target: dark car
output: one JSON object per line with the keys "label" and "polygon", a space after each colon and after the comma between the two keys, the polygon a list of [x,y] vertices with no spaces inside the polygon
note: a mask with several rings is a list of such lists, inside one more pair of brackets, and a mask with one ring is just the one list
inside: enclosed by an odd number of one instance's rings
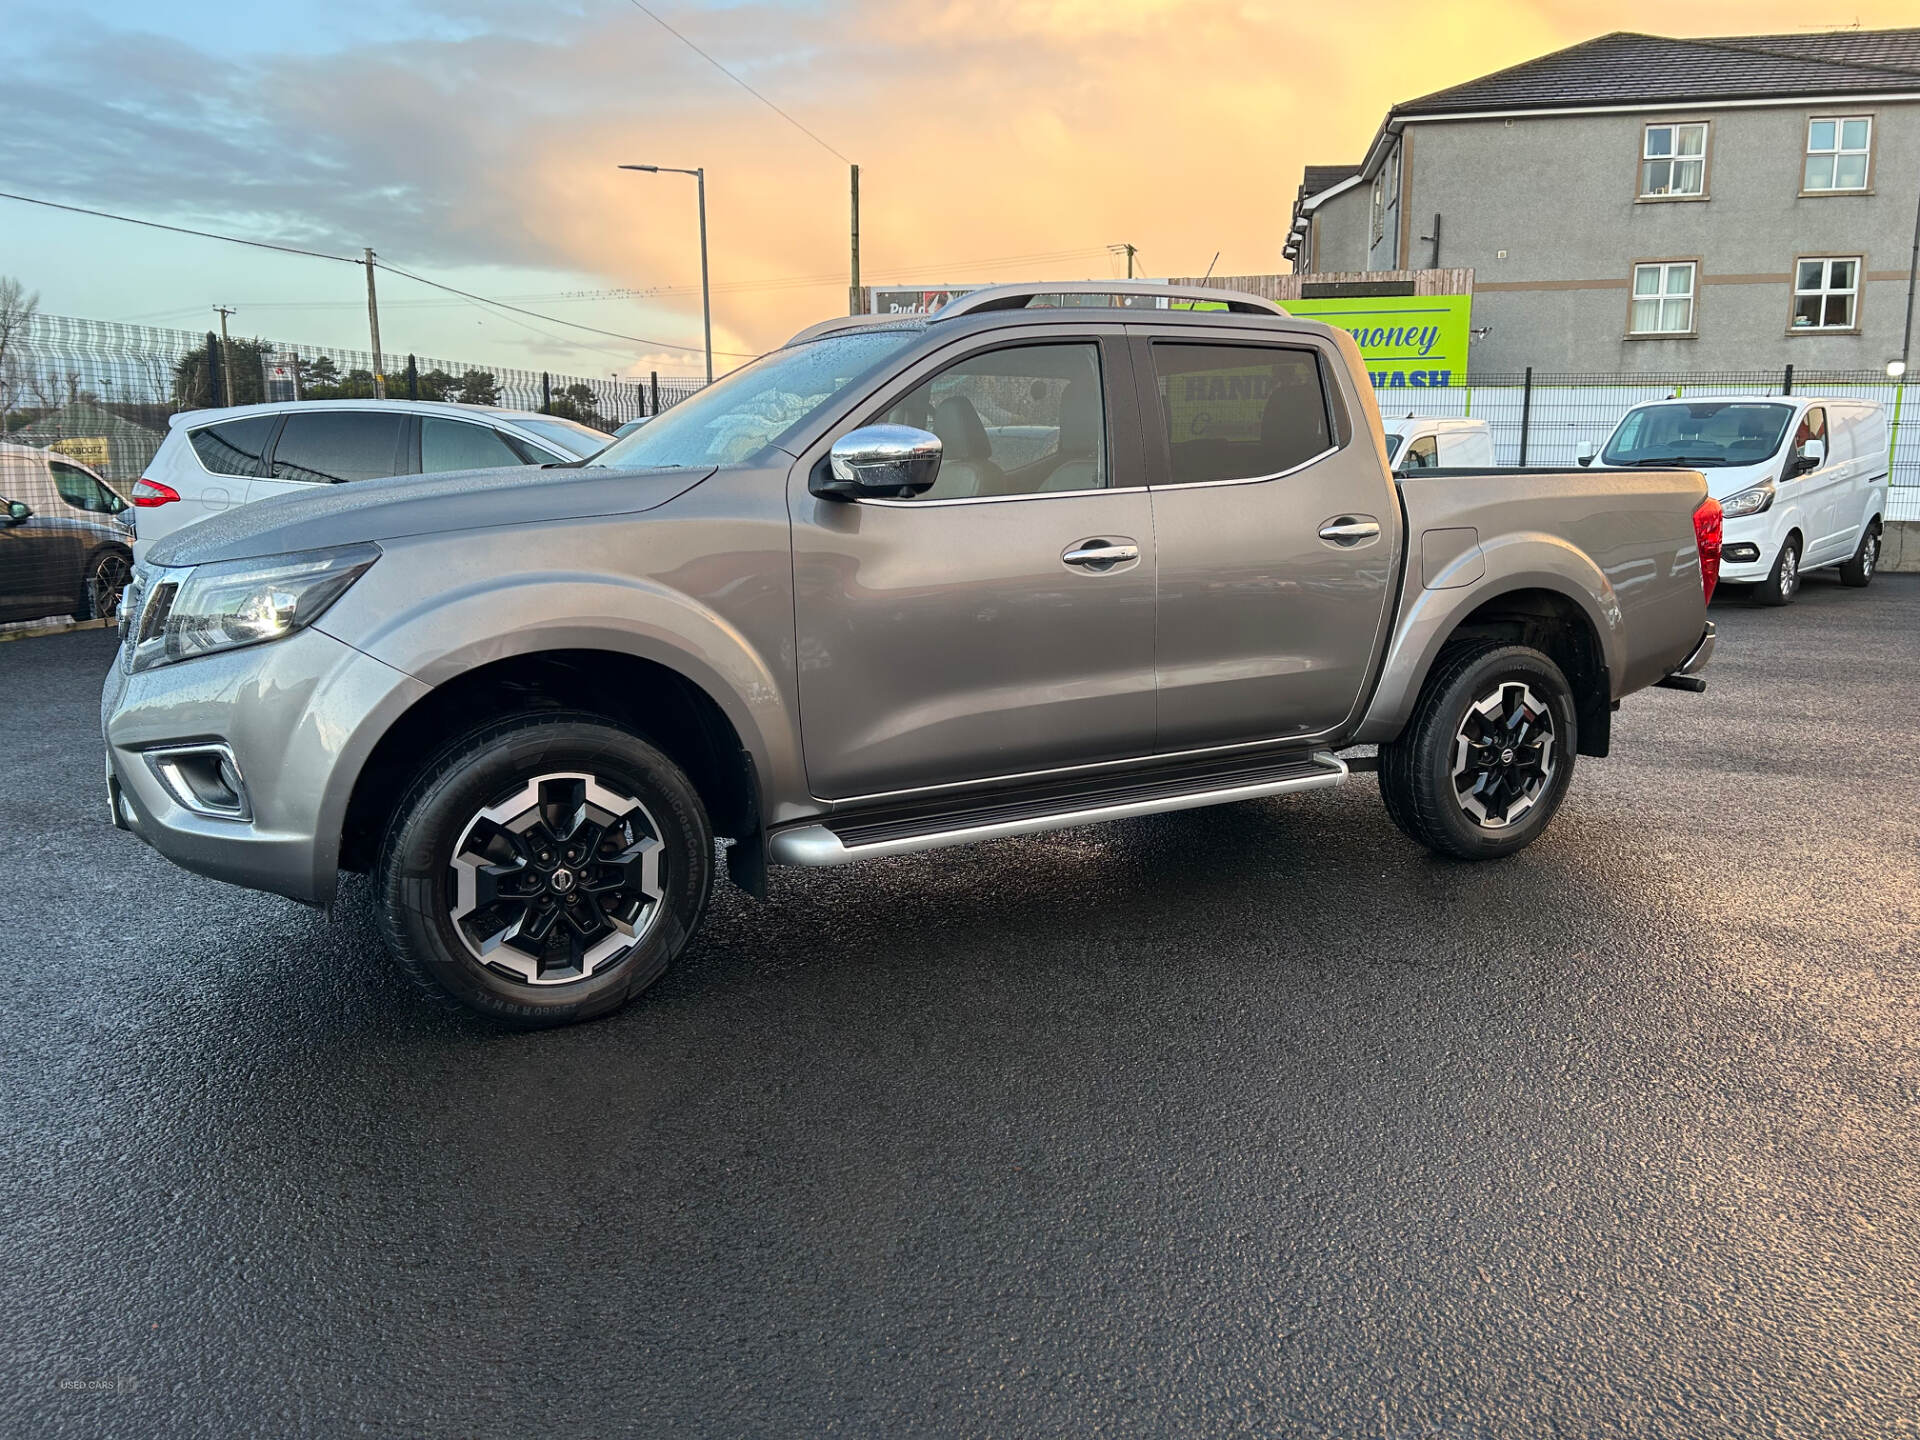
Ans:
{"label": "dark car", "polygon": [[0,445],[0,622],[71,614],[84,618],[114,617],[131,570],[134,537],[128,503],[90,469],[54,452],[15,445]]}

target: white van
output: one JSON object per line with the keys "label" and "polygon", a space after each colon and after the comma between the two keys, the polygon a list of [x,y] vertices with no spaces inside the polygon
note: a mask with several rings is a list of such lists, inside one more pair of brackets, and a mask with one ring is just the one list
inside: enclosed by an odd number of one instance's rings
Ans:
{"label": "white van", "polygon": [[1410,414],[1402,420],[1383,420],[1390,469],[1397,471],[1438,468],[1467,468],[1481,470],[1496,468],[1492,435],[1488,422],[1483,419],[1418,417]]}
{"label": "white van", "polygon": [[1705,396],[1647,402],[1628,410],[1598,454],[1603,466],[1661,465],[1699,469],[1724,510],[1721,581],[1759,585],[1762,603],[1778,605],[1793,601],[1806,570],[1837,565],[1843,584],[1867,586],[1877,568],[1890,474],[1889,430],[1883,405],[1871,400],[1796,397]]}

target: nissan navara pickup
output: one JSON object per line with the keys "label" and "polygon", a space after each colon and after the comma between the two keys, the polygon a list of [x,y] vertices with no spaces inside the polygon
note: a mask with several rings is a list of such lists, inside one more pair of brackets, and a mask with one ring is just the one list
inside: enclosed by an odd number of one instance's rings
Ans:
{"label": "nissan navara pickup", "polygon": [[137,566],[101,708],[111,817],[188,870],[329,907],[343,872],[362,872],[397,962],[430,993],[520,1027],[566,1023],[613,1011],[655,980],[695,934],[719,868],[760,896],[771,865],[826,866],[1075,825],[1332,786],[1374,766],[1390,819],[1416,843],[1461,860],[1508,856],[1539,837],[1568,793],[1578,756],[1604,756],[1619,699],[1656,683],[1696,691],[1715,639],[1704,609],[1717,575],[1719,509],[1695,470],[1426,470],[1394,478],[1365,366],[1350,336],[1249,295],[1212,289],[1047,285],[978,290],[928,317],[846,318],[810,328],[570,470],[505,470],[361,481],[247,505],[165,536]]}

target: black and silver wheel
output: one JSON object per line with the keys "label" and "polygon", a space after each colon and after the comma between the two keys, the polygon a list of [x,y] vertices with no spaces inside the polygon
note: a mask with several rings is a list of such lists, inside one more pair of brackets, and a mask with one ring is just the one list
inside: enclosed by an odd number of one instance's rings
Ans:
{"label": "black and silver wheel", "polygon": [[109,548],[98,552],[89,559],[85,577],[85,589],[82,599],[83,619],[112,619],[117,617],[120,601],[132,574],[131,560],[126,552]]}
{"label": "black and silver wheel", "polygon": [[692,937],[712,883],[712,838],[705,812],[686,777],[668,757],[638,738],[590,716],[528,716],[500,722],[459,741],[434,762],[397,809],[378,866],[383,927],[402,967],[426,986],[494,1018],[525,1027],[571,1023],[615,1010],[653,982]]}
{"label": "black and silver wheel", "polygon": [[1800,562],[1802,556],[1798,534],[1790,534],[1785,541],[1768,577],[1759,587],[1757,598],[1760,604],[1768,606],[1782,606],[1792,603],[1799,591],[1801,583]]}
{"label": "black and silver wheel", "polygon": [[1879,525],[1875,522],[1869,525],[1863,535],[1854,555],[1838,567],[1838,574],[1843,584],[1852,588],[1864,588],[1870,583],[1877,570],[1882,541]]}
{"label": "black and silver wheel", "polygon": [[1484,641],[1457,646],[1440,657],[1400,738],[1380,747],[1380,784],[1389,815],[1406,835],[1436,852],[1466,859],[1496,858],[1525,847],[1543,831],[1562,800],[1571,777],[1576,748],[1575,713],[1569,682],[1551,658],[1528,647]]}

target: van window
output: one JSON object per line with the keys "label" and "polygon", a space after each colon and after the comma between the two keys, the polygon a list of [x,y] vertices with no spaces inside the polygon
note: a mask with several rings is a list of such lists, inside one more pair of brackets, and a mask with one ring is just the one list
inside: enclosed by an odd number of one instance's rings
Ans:
{"label": "van window", "polygon": [[228,421],[192,430],[188,437],[202,466],[211,473],[246,478],[260,477],[265,473],[263,463],[265,448],[279,416],[263,415]]}
{"label": "van window", "polygon": [[397,413],[342,411],[308,411],[289,414],[273,450],[272,475],[276,478],[322,483],[355,481],[402,473],[400,450],[405,417]]}
{"label": "van window", "polygon": [[1169,480],[1175,485],[1269,476],[1293,468],[1332,448],[1328,405],[1315,352],[1304,349],[1205,343],[1155,343],[1152,348],[1169,456]]}
{"label": "van window", "polygon": [[92,513],[115,515],[128,508],[127,503],[88,473],[74,466],[52,460],[50,467],[56,488],[62,500],[70,507]]}
{"label": "van window", "polygon": [[1437,437],[1429,435],[1415,440],[1407,449],[1397,464],[1396,469],[1404,471],[1427,468],[1437,468],[1439,464]]}
{"label": "van window", "polygon": [[1688,468],[1712,468],[1762,463],[1777,452],[1793,413],[1792,406],[1775,401],[1675,401],[1642,406],[1627,413],[1600,456],[1606,466],[1684,466]]}
{"label": "van window", "polygon": [[1823,407],[1812,407],[1804,415],[1796,431],[1793,442],[1793,450],[1797,455],[1810,440],[1819,440],[1824,444],[1828,441],[1826,413]]}

